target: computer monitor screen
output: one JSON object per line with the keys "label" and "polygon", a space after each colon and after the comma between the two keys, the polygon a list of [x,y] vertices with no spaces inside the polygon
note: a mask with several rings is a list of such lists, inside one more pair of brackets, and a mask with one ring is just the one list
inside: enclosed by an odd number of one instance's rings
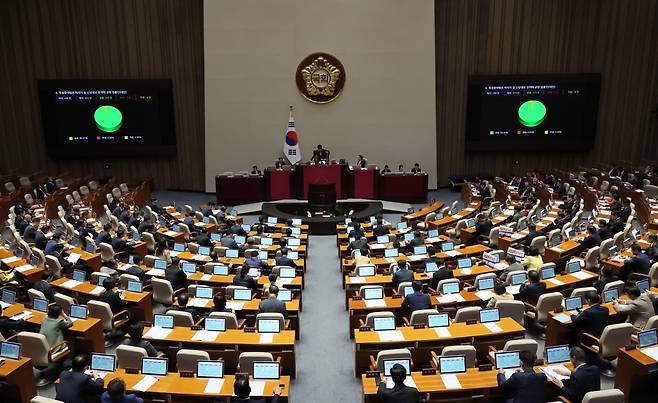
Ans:
{"label": "computer monitor screen", "polygon": [[404,240],[408,242],[414,239],[414,234],[412,233],[407,233],[405,234],[404,235]]}
{"label": "computer monitor screen", "polygon": [[249,232],[251,231],[251,225],[247,224],[242,224],[241,227],[244,231]]}
{"label": "computer monitor screen", "polygon": [[237,244],[241,244],[245,243],[246,239],[246,237],[241,235],[236,235],[234,238],[234,239]]}
{"label": "computer monitor screen", "polygon": [[45,313],[47,313],[48,309],[48,300],[40,298],[35,297],[33,300],[33,305],[32,309]]}
{"label": "computer monitor screen", "polygon": [[131,255],[129,255],[128,258],[128,263],[132,265],[133,264],[135,264],[135,256]]}
{"label": "computer monitor screen", "polygon": [[461,373],[466,372],[466,367],[465,356],[461,355],[456,355],[452,356],[439,356],[439,373],[444,374]]}
{"label": "computer monitor screen", "polygon": [[234,289],[233,292],[233,299],[236,300],[250,301],[252,297],[252,295],[251,290],[247,289]]}
{"label": "computer monitor screen", "polygon": [[554,278],[556,274],[555,271],[555,267],[544,267],[546,268],[542,268],[540,274],[542,279],[545,280],[549,279]]}
{"label": "computer monitor screen", "polygon": [[267,219],[267,223],[270,224],[276,224],[277,222],[277,218],[275,217],[268,217]]}
{"label": "computer monitor screen", "polygon": [[566,234],[569,239],[573,239],[575,236],[575,230],[574,230],[570,228],[570,229],[567,230]]}
{"label": "computer monitor screen", "polygon": [[204,246],[199,246],[198,250],[198,254],[206,256],[209,256],[211,251],[210,247]]}
{"label": "computer monitor screen", "polygon": [[167,264],[166,260],[158,259],[156,259],[154,263],[154,267],[157,269],[161,269],[164,270],[167,268]]}
{"label": "computer monitor screen", "polygon": [[474,227],[475,225],[475,219],[471,218],[469,219],[467,219],[466,224],[468,228]]}
{"label": "computer monitor screen", "polygon": [[403,288],[403,296],[405,297],[410,294],[413,294],[414,292],[413,288],[410,286],[408,286]]}
{"label": "computer monitor screen", "polygon": [[439,234],[438,230],[435,229],[433,230],[428,231],[428,237],[433,238],[435,238],[439,236]]}
{"label": "computer monitor screen", "polygon": [[185,244],[183,243],[175,243],[174,246],[174,251],[179,252],[181,252],[185,251]]}
{"label": "computer monitor screen", "polygon": [[80,282],[84,282],[86,277],[86,272],[82,270],[80,270],[74,269],[73,272],[72,276],[73,280],[79,281]]}
{"label": "computer monitor screen", "polygon": [[396,364],[401,364],[405,369],[408,377],[411,373],[411,359],[383,359],[384,369],[384,376],[390,376],[392,367]]}
{"label": "computer monitor screen", "polygon": [[154,316],[154,326],[157,327],[169,329],[173,329],[174,325],[174,318],[172,315],[156,314]]}
{"label": "computer monitor screen", "polygon": [[3,302],[10,305],[13,304],[16,298],[16,292],[11,290],[5,290],[2,290],[2,302]]}
{"label": "computer monitor screen", "polygon": [[91,364],[90,366],[93,371],[110,372],[114,372],[116,367],[116,355],[93,353],[91,355]]}
{"label": "computer monitor screen", "polygon": [[172,226],[172,230],[175,232],[180,232],[180,225],[176,224]]}
{"label": "computer monitor screen", "polygon": [[141,372],[146,375],[165,376],[167,373],[167,368],[168,358],[148,358],[144,357],[142,360],[142,368]]}
{"label": "computer monitor screen", "polygon": [[295,278],[296,274],[296,269],[294,268],[286,267],[282,267],[281,269],[280,267],[280,272],[279,274],[281,278]]}
{"label": "computer monitor screen", "polygon": [[495,322],[500,320],[499,310],[496,308],[490,308],[488,309],[482,309],[479,313],[480,323],[482,323]]}
{"label": "computer monitor screen", "polygon": [[403,230],[408,228],[408,226],[406,222],[401,222],[397,224],[396,228],[399,230]]}
{"label": "computer monitor screen", "polygon": [[496,369],[505,369],[516,368],[520,367],[520,356],[519,351],[508,351],[506,352],[496,352],[495,357]]}
{"label": "computer monitor screen", "polygon": [[135,281],[129,280],[127,284],[127,290],[131,292],[140,293],[142,292],[142,283],[138,281]]}
{"label": "computer monitor screen", "polygon": [[70,316],[74,318],[83,319],[81,320],[87,319],[88,312],[88,308],[86,306],[82,305],[71,305],[70,312]]}
{"label": "computer monitor screen", "polygon": [[20,359],[21,348],[21,344],[17,343],[2,341],[0,344],[0,357],[16,360]]}
{"label": "computer monitor screen", "polygon": [[375,266],[359,266],[357,270],[359,276],[364,277],[374,276],[376,274],[376,270]]}
{"label": "computer monitor screen", "polygon": [[484,279],[479,279],[478,282],[477,286],[478,290],[489,290],[494,288],[495,282],[494,278],[482,278]]}
{"label": "computer monitor screen", "polygon": [[40,260],[38,256],[34,255],[32,255],[30,259],[30,264],[33,266],[38,266],[40,262]]}
{"label": "computer monitor screen", "polygon": [[384,297],[383,287],[375,287],[373,288],[365,288],[364,291],[364,299],[368,300],[377,299],[383,299]]}
{"label": "computer monitor screen", "polygon": [[221,235],[217,233],[211,233],[210,236],[210,240],[213,242],[217,242],[221,240]]}
{"label": "computer monitor screen", "polygon": [[280,375],[280,363],[273,361],[269,361],[265,362],[253,361],[253,368],[252,373],[254,379],[279,379]]}
{"label": "computer monitor screen", "polygon": [[94,253],[95,251],[95,247],[91,243],[87,243],[85,248],[86,252],[90,253]]}
{"label": "computer monitor screen", "polygon": [[619,298],[618,291],[616,288],[610,288],[610,289],[603,291],[603,299],[605,303],[611,302],[612,300],[617,299]]}
{"label": "computer monitor screen", "polygon": [[261,260],[267,260],[268,258],[268,251],[259,251],[258,254],[258,258]]}
{"label": "computer monitor screen", "polygon": [[291,290],[283,289],[279,289],[279,291],[277,295],[277,299],[281,301],[286,302],[292,301],[292,292]]}
{"label": "computer monitor screen", "polygon": [[447,282],[442,285],[442,291],[441,289],[442,294],[450,294],[459,293],[460,291],[460,283],[458,282]]}
{"label": "computer monitor screen", "polygon": [[212,299],[213,297],[213,291],[212,287],[198,286],[196,288],[195,297],[198,298]]}
{"label": "computer monitor screen", "polygon": [[301,244],[301,240],[298,238],[288,238],[287,241],[288,246],[300,246]]}
{"label": "computer monitor screen", "polygon": [[454,250],[454,244],[455,243],[447,241],[449,242],[443,242],[441,245],[441,250],[444,252],[446,252]]}
{"label": "computer monitor screen", "polygon": [[616,256],[617,252],[617,246],[611,246],[609,250],[609,257],[612,258]]}
{"label": "computer monitor screen", "polygon": [[248,276],[253,277],[260,277],[261,273],[261,271],[259,268],[255,267],[251,267],[248,272]]}
{"label": "computer monitor screen", "polygon": [[188,262],[184,262],[186,263],[182,263],[182,270],[187,273],[195,273],[196,271],[196,266],[194,263]]}
{"label": "computer monitor screen", "polygon": [[262,237],[260,240],[260,244],[265,246],[269,246],[273,245],[273,239],[268,237]]}
{"label": "computer monitor screen", "polygon": [[658,338],[657,331],[655,328],[649,330],[638,333],[638,343],[640,348],[652,346],[658,344]]}
{"label": "computer monitor screen", "polygon": [[555,246],[559,245],[562,241],[562,239],[561,235],[557,234],[551,238],[551,246],[555,247]]}
{"label": "computer monitor screen", "polygon": [[527,276],[525,272],[520,272],[522,273],[515,273],[511,274],[511,285],[515,286],[518,285],[522,284],[526,280]]}
{"label": "computer monitor screen", "polygon": [[426,262],[425,264],[425,268],[427,273],[433,273],[437,271],[438,271],[438,265],[434,262]]}
{"label": "computer monitor screen", "polygon": [[397,248],[388,248],[390,249],[385,249],[384,253],[386,258],[394,258],[398,256],[399,255],[398,250]]}
{"label": "computer monitor screen", "polygon": [[444,327],[449,326],[449,315],[445,313],[441,313],[437,314],[429,314],[427,315],[428,327],[432,328],[439,327]]}
{"label": "computer monitor screen", "polygon": [[569,311],[573,311],[577,309],[581,309],[582,307],[582,298],[579,296],[574,296],[576,297],[565,298],[565,310]]}
{"label": "computer monitor screen", "polygon": [[288,251],[288,253],[287,255],[290,259],[295,260],[299,259],[299,255],[297,251]]}
{"label": "computer monitor screen", "polygon": [[472,266],[472,260],[469,258],[462,258],[457,260],[457,264],[460,269],[464,269],[471,268]]}
{"label": "computer monitor screen", "polygon": [[389,242],[389,238],[388,235],[382,235],[377,237],[377,243],[382,244],[388,243]]}
{"label": "computer monitor screen", "polygon": [[562,362],[566,362],[570,360],[570,349],[569,345],[557,345],[559,346],[547,347],[546,350],[547,363],[550,364]]}
{"label": "computer monitor screen", "polygon": [[239,251],[236,249],[227,249],[225,253],[225,256],[228,258],[235,259],[233,258],[238,258],[239,254]]}
{"label": "computer monitor screen", "polygon": [[205,330],[210,331],[215,331],[224,332],[226,329],[226,319],[224,318],[207,317],[204,321],[204,326]]}
{"label": "computer monitor screen", "polygon": [[213,265],[213,274],[216,275],[226,276],[227,275],[229,270],[227,266],[219,265]]}
{"label": "computer monitor screen", "polygon": [[197,363],[197,369],[196,373],[198,378],[224,378],[224,363],[221,361],[212,361],[198,360]]}
{"label": "computer monitor screen", "polygon": [[298,226],[302,225],[302,219],[297,218],[293,218],[292,221],[292,225]]}
{"label": "computer monitor screen", "polygon": [[517,225],[518,230],[521,231],[525,230],[527,227],[527,222],[524,220],[520,220]]}
{"label": "computer monitor screen", "polygon": [[109,277],[102,276],[98,276],[97,279],[97,285],[99,286],[103,286],[105,282]]}
{"label": "computer monitor screen", "polygon": [[580,261],[576,260],[572,260],[567,263],[566,268],[568,273],[574,273],[580,271],[581,269]]}
{"label": "computer monitor screen", "polygon": [[395,330],[396,329],[395,318],[393,317],[378,317],[374,318],[374,330],[377,331]]}
{"label": "computer monitor screen", "polygon": [[209,217],[203,217],[202,220],[203,223],[208,224],[210,221]]}
{"label": "computer monitor screen", "polygon": [[650,288],[650,283],[648,279],[644,279],[636,282],[636,286],[640,292],[643,292]]}
{"label": "computer monitor screen", "polygon": [[427,253],[427,247],[425,246],[415,246],[413,249],[413,254],[418,255],[422,255]]}

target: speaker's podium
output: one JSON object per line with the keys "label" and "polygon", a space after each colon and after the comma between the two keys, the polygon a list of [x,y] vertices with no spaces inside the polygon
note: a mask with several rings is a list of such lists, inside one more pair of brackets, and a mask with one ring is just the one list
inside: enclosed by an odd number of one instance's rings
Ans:
{"label": "speaker's podium", "polygon": [[376,175],[378,170],[376,165],[369,165],[365,168],[361,168],[357,166],[354,167],[353,180],[353,195],[355,198],[376,199],[377,192],[376,189]]}
{"label": "speaker's podium", "polygon": [[267,200],[275,200],[288,199],[292,198],[291,175],[291,168],[288,166],[280,169],[273,167],[266,168],[265,173],[265,181],[267,185],[266,192]]}
{"label": "speaker's podium", "polygon": [[331,209],[335,208],[337,198],[335,184],[309,184],[308,193],[308,201],[309,207],[316,210],[321,209]]}
{"label": "speaker's podium", "polygon": [[335,197],[340,197],[342,188],[341,177],[341,172],[342,166],[337,164],[323,165],[315,165],[309,164],[303,166],[303,198],[309,200],[309,191],[310,185],[333,185]]}

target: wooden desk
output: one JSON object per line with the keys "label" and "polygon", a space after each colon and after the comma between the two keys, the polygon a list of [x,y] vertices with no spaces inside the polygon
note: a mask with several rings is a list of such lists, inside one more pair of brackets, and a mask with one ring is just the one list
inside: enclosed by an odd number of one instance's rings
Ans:
{"label": "wooden desk", "polygon": [[70,255],[71,253],[75,253],[80,255],[79,261],[83,262],[87,266],[93,271],[99,271],[102,263],[101,257],[101,253],[90,253],[78,247],[76,247],[65,251],[66,255]]}
{"label": "wooden desk", "polygon": [[563,242],[556,247],[545,248],[545,253],[544,262],[546,263],[553,262],[560,266],[565,263],[568,258],[573,255],[577,253],[581,246],[580,243],[574,240],[568,240]]}
{"label": "wooden desk", "polygon": [[442,232],[446,230],[448,226],[452,226],[458,221],[462,219],[466,219],[475,216],[478,212],[481,206],[481,201],[471,203],[465,208],[459,211],[458,213],[444,217],[442,219],[433,221],[429,223],[429,229],[437,229]]}
{"label": "wooden desk", "polygon": [[[615,379],[615,388],[620,389],[624,394],[627,402],[632,402],[632,392],[635,384],[643,380],[650,382],[656,379],[658,372],[658,362],[637,349],[626,351],[625,348],[621,348],[618,353],[617,368]],[[652,376],[651,380],[645,379],[649,376]],[[652,383],[649,387],[654,387],[655,383]]]}
{"label": "wooden desk", "polygon": [[18,389],[18,393],[21,402],[28,402],[37,395],[36,388],[36,383],[33,372],[33,366],[30,358],[22,357],[18,360],[6,359],[3,365],[0,366],[0,381],[10,383],[8,384],[13,385]]}
{"label": "wooden desk", "polygon": [[166,239],[167,239],[174,242],[175,243],[185,243],[185,236],[182,232],[178,232],[167,229],[169,228],[162,227],[157,230],[158,235],[159,234]]}
{"label": "wooden desk", "polygon": [[408,214],[401,216],[401,221],[408,221],[408,222],[424,220],[425,216],[433,212],[439,211],[446,204],[441,201],[435,201],[435,202],[427,206]]}
{"label": "wooden desk", "polygon": [[[42,279],[42,274],[45,270],[41,267],[36,267],[31,265],[30,263],[23,259],[20,259],[13,262],[5,263],[6,265],[15,269],[21,268],[19,270],[15,270],[16,275],[20,278],[21,277],[25,278],[29,283],[34,283]],[[0,259],[4,259],[11,258],[15,256],[11,251],[4,248],[0,248]],[[32,268],[27,268],[28,265]]]}

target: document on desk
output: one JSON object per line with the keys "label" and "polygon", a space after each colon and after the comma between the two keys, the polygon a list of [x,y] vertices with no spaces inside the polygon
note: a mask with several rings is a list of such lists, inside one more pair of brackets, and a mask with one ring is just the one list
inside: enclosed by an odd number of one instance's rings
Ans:
{"label": "document on desk", "polygon": [[203,281],[208,281],[212,279],[212,275],[210,274],[205,274],[201,276],[200,280]]}
{"label": "document on desk", "polygon": [[436,333],[439,338],[448,338],[452,337],[448,327],[436,327],[434,329]]}
{"label": "document on desk", "polygon": [[509,264],[500,262],[502,263],[498,263],[494,264],[493,268],[497,270],[504,270],[509,267]]}
{"label": "document on desk", "polygon": [[181,253],[183,252],[174,251],[170,251],[169,253],[171,257],[176,257]]}
{"label": "document on desk", "polygon": [[640,353],[641,352],[646,355],[655,360],[658,361],[658,346],[656,347],[652,347],[640,349]]}
{"label": "document on desk", "polygon": [[526,236],[524,235],[526,234],[516,233],[512,233],[510,237],[513,239],[520,239]]}
{"label": "document on desk", "polygon": [[462,302],[466,300],[460,295],[461,294],[456,293],[454,294],[449,294],[441,296],[437,298],[440,303],[445,303]]}
{"label": "document on desk", "polygon": [[219,393],[222,387],[224,382],[224,378],[211,378],[213,379],[209,379],[204,390],[204,393],[209,394],[215,394]]}
{"label": "document on desk", "polygon": [[244,305],[245,304],[241,302],[227,301],[226,303],[226,307],[231,309],[235,311],[239,311],[243,309]]}
{"label": "document on desk", "polygon": [[139,391],[143,392],[147,391],[150,387],[158,381],[159,380],[155,377],[150,375],[145,375],[138,383],[133,386],[133,389]]}
{"label": "document on desk", "polygon": [[364,300],[364,302],[365,306],[369,308],[378,307],[386,307],[386,303],[385,299],[372,299],[370,300]]}
{"label": "document on desk", "polygon": [[3,301],[0,301],[0,308],[1,306],[3,310],[9,307],[10,306],[12,305],[10,304],[9,304]]}
{"label": "document on desk", "polygon": [[465,275],[469,275],[472,274],[472,269],[470,268],[463,268],[465,269],[461,269],[461,273]]}
{"label": "document on desk", "polygon": [[145,333],[143,337],[145,338],[158,339],[164,339],[170,334],[173,329],[168,329],[156,326],[151,328]]}
{"label": "document on desk", "polygon": [[97,286],[89,292],[91,293],[89,294],[97,295],[97,296],[102,294],[105,289],[105,288],[101,286]]}
{"label": "document on desk", "polygon": [[446,254],[451,257],[454,257],[462,255],[460,254],[462,253],[456,250],[452,250],[450,251],[443,252]]}
{"label": "document on desk", "polygon": [[262,344],[271,344],[273,341],[274,334],[272,333],[263,333],[259,334],[259,343]]}
{"label": "document on desk", "polygon": [[289,285],[293,283],[294,279],[295,278],[281,278],[277,281],[281,283],[279,284],[285,285]]}
{"label": "document on desk", "polygon": [[[408,387],[416,388],[416,386],[415,382],[411,376],[407,376],[404,381],[404,385]],[[395,385],[391,377],[386,377],[386,388],[389,389],[393,388]]]}
{"label": "document on desk", "polygon": [[370,245],[370,249],[385,249],[385,245],[383,244],[382,244],[376,243],[378,244],[374,244]]}
{"label": "document on desk", "polygon": [[442,374],[440,375],[446,389],[462,389],[461,383],[459,381],[456,375],[454,374]]}
{"label": "document on desk", "polygon": [[555,372],[556,369],[559,369],[563,371],[568,371],[568,369],[563,365],[551,365],[544,367],[540,367],[539,370],[545,374],[550,379],[555,379],[562,380],[567,379],[570,377],[561,375]]}
{"label": "document on desk", "polygon": [[352,284],[364,284],[366,283],[366,279],[363,277],[349,277],[349,282]]}
{"label": "document on desk", "polygon": [[557,286],[564,285],[565,283],[561,281],[556,279],[557,278],[553,278],[546,280],[546,281],[552,284]]}
{"label": "document on desk", "polygon": [[421,261],[427,258],[427,256],[425,255],[412,255],[408,257],[410,261],[414,262]]}
{"label": "document on desk", "polygon": [[432,243],[432,244],[436,243],[441,242],[441,239],[438,237],[429,237],[431,238],[426,238],[426,240],[428,243]]}
{"label": "document on desk", "polygon": [[385,260],[389,263],[396,263],[396,259],[394,258],[388,257],[390,258],[385,258]]}
{"label": "document on desk", "polygon": [[579,272],[571,273],[571,276],[584,280],[593,277],[592,275],[586,272],[581,271],[577,271]]}
{"label": "document on desk", "polygon": [[69,280],[59,285],[62,287],[71,289],[74,288],[82,283],[76,280]]}
{"label": "document on desk", "polygon": [[159,277],[164,277],[164,275],[165,273],[163,269],[155,269],[155,268],[146,272],[147,275]]}
{"label": "document on desk", "polygon": [[519,293],[520,291],[520,285],[515,285],[517,286],[507,286],[506,289],[508,293],[515,295]]}
{"label": "document on desk", "polygon": [[477,291],[475,294],[477,297],[484,301],[486,301],[492,298],[494,294],[493,292],[486,290],[482,291]]}
{"label": "document on desk", "polygon": [[453,219],[457,219],[458,220],[462,218],[463,217],[459,214],[455,214],[451,216]]}
{"label": "document on desk", "polygon": [[11,256],[6,258],[5,258],[1,260],[3,263],[7,264],[15,262],[20,260],[21,259],[15,256]]}
{"label": "document on desk", "polygon": [[34,268],[35,267],[29,264],[25,264],[25,265],[20,266],[15,269],[17,272],[22,273],[26,271],[30,270]]}
{"label": "document on desk", "polygon": [[482,324],[493,333],[496,333],[501,332],[504,330],[495,323],[490,322],[488,323],[487,323]]}
{"label": "document on desk", "polygon": [[464,211],[469,212],[475,211],[475,208],[469,207],[467,208],[465,208]]}
{"label": "document on desk", "polygon": [[207,256],[199,254],[194,254],[192,258],[194,260],[198,260],[205,261],[207,257]]}
{"label": "document on desk", "polygon": [[10,319],[14,321],[26,320],[30,318],[32,315],[33,314],[29,311],[23,311],[23,312],[13,315]]}
{"label": "document on desk", "polygon": [[75,253],[70,253],[66,260],[71,263],[75,265],[80,258],[81,256],[81,254]]}
{"label": "document on desk", "polygon": [[197,341],[212,342],[216,340],[220,332],[215,331],[199,330],[201,331],[196,331],[192,338],[193,341]]}
{"label": "document on desk", "polygon": [[570,316],[564,313],[560,313],[558,314],[553,316],[554,319],[562,323],[569,323],[571,320]]}
{"label": "document on desk", "polygon": [[251,389],[251,396],[263,396],[264,394],[264,390],[266,381],[260,380],[253,380],[253,379],[249,381],[249,385]]}
{"label": "document on desk", "polygon": [[201,308],[206,307],[207,303],[211,300],[210,299],[202,298],[197,298],[193,297],[192,299],[188,301],[187,306],[197,307]]}
{"label": "document on desk", "polygon": [[401,331],[395,330],[387,330],[385,331],[377,331],[379,337],[381,342],[396,341],[404,341],[404,337]]}

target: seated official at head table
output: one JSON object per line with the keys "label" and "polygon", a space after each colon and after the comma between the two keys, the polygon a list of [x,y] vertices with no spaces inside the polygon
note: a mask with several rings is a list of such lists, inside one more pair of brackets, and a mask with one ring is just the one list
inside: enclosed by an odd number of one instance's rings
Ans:
{"label": "seated official at head table", "polygon": [[314,150],[311,158],[311,162],[313,162],[317,164],[322,163],[328,163],[329,161],[330,155],[330,151],[326,149],[323,148],[322,145],[318,145],[316,149],[317,150]]}

